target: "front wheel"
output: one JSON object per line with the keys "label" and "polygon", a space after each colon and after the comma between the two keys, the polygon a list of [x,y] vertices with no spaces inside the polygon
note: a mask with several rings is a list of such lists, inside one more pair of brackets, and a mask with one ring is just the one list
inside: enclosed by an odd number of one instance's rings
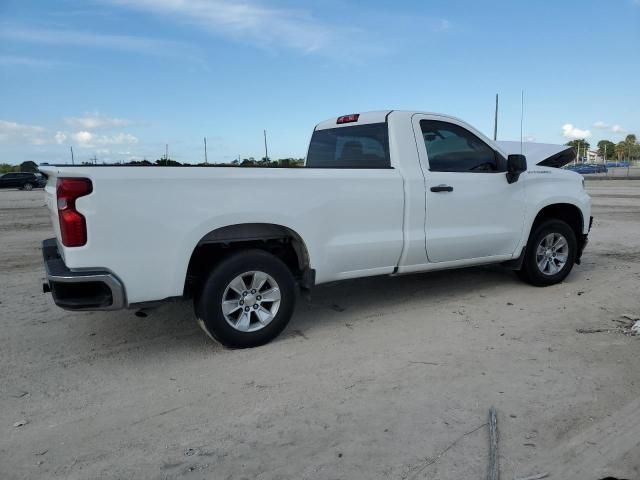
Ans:
{"label": "front wheel", "polygon": [[558,220],[548,220],[537,226],[531,234],[526,248],[525,257],[521,270],[517,272],[519,277],[530,284],[537,286],[546,286],[559,283],[565,279],[572,269],[577,255],[577,241],[573,229],[565,222]]}
{"label": "front wheel", "polygon": [[27,191],[31,191],[33,189],[33,185],[30,183],[25,183],[22,188]]}
{"label": "front wheel", "polygon": [[290,270],[280,259],[263,250],[249,250],[235,253],[223,260],[212,270],[195,299],[195,309],[199,324],[206,333],[227,347],[240,348],[254,347],[267,343],[279,335],[288,323],[292,315],[296,298],[296,285]]}

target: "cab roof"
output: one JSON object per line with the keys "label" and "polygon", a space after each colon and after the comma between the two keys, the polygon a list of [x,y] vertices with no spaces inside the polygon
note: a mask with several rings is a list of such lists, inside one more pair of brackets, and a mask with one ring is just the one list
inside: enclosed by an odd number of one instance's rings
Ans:
{"label": "cab roof", "polygon": [[[360,113],[353,113],[331,118],[321,122],[315,127],[315,130],[319,130],[352,126],[385,122],[389,114],[393,113],[395,115],[405,115],[410,117],[416,114],[434,115],[439,117],[462,121],[462,120],[452,116],[433,112],[394,110],[381,110],[377,111],[373,111]],[[340,119],[347,117],[357,116],[357,120],[349,120],[344,123],[340,123]]]}

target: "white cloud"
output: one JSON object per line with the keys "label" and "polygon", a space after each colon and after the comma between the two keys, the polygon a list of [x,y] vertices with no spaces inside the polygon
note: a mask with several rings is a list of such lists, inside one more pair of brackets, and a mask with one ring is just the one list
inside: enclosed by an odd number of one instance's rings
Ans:
{"label": "white cloud", "polygon": [[578,128],[571,124],[566,124],[562,126],[562,134],[565,138],[573,140],[574,139],[585,139],[591,137],[591,131],[587,130],[583,130]]}
{"label": "white cloud", "polygon": [[66,141],[67,137],[67,136],[64,132],[58,131],[57,133],[56,131],[55,137],[54,137],[57,144],[62,144]]}
{"label": "white cloud", "polygon": [[443,19],[437,19],[432,27],[432,31],[437,32],[444,32],[450,30],[451,26],[451,22],[449,20]]}
{"label": "white cloud", "polygon": [[615,134],[623,134],[627,133],[627,130],[618,124],[612,124],[614,125],[606,124],[608,123],[601,121],[597,121],[593,126],[594,128],[599,129],[607,130],[608,131]]}
{"label": "white cloud", "polygon": [[195,49],[184,43],[139,36],[103,34],[96,32],[22,28],[11,27],[3,25],[0,29],[0,38],[13,41],[52,45],[66,45],[83,48],[91,47],[111,49],[140,54],[160,56],[172,56],[194,60]]}
{"label": "white cloud", "polygon": [[[300,52],[304,54],[316,53],[332,57],[339,57],[358,62],[364,57],[388,53],[390,45],[370,35],[370,31],[351,22],[340,25],[328,23],[317,18],[310,10],[303,8],[289,8],[269,5],[263,0],[101,0],[119,6],[166,17],[171,21],[196,25],[214,35],[267,50],[271,50],[284,48]],[[432,20],[428,27],[433,31],[443,31],[450,28],[449,20]]]}
{"label": "white cloud", "polygon": [[34,68],[44,68],[63,65],[63,62],[53,60],[36,58],[30,57],[6,55],[0,55],[0,67],[21,67],[19,66]]}
{"label": "white cloud", "polygon": [[46,131],[43,127],[35,125],[22,124],[15,122],[0,120],[0,143],[13,144],[27,143],[35,145],[41,145],[47,142],[45,137]]}
{"label": "white cloud", "polygon": [[87,130],[103,129],[118,128],[132,124],[129,120],[118,118],[113,118],[104,116],[98,113],[85,113],[83,116],[66,118],[65,122],[72,127]]}
{"label": "white cloud", "polygon": [[92,147],[93,134],[87,131],[80,131],[70,135],[73,141],[81,146]]}
{"label": "white cloud", "polygon": [[125,146],[137,144],[140,139],[129,133],[119,133],[112,135],[97,135],[87,129],[76,131],[70,134],[63,131],[58,131],[54,134],[46,129],[40,126],[0,120],[0,143],[5,144],[24,144],[39,145],[54,144],[61,145],[66,143],[70,143],[82,148],[93,148],[97,146],[105,147],[111,145]]}
{"label": "white cloud", "polygon": [[109,0],[114,4],[156,14],[167,15],[174,19],[186,20],[204,27],[213,33],[232,37],[236,40],[245,41],[262,46],[283,46],[305,52],[312,52],[323,48],[331,41],[334,34],[333,29],[317,20],[308,12],[303,10],[269,7],[251,0],[240,1],[230,0]]}
{"label": "white cloud", "polygon": [[131,134],[127,133],[120,133],[113,136],[103,136],[96,139],[96,143],[102,145],[129,145],[138,143],[138,138]]}
{"label": "white cloud", "polygon": [[86,130],[76,132],[71,135],[71,139],[81,148],[93,148],[97,146],[105,147],[111,145],[130,145],[138,143],[138,138],[131,134],[127,133],[120,133],[111,136],[103,135],[99,136]]}

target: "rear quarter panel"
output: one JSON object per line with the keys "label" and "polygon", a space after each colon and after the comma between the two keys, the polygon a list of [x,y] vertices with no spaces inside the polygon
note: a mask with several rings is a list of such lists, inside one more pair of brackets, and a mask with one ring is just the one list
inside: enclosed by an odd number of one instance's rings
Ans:
{"label": "rear quarter panel", "polygon": [[84,247],[62,249],[67,266],[72,269],[105,268],[117,275],[124,282],[129,303],[157,300],[182,295],[189,258],[200,239],[210,232],[223,226],[246,223],[270,223],[285,226],[296,232],[305,242],[318,283],[344,278],[392,272],[402,251],[403,190],[400,174],[395,170],[360,170],[286,169],[155,167],[91,167],[62,170],[58,175],[89,177],[93,183],[93,194],[76,200],[77,209],[87,218],[88,242]]}

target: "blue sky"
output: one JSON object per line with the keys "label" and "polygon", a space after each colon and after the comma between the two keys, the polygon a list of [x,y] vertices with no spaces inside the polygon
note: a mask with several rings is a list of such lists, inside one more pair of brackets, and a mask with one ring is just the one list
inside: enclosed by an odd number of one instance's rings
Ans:
{"label": "blue sky", "polygon": [[501,93],[499,139],[516,140],[520,137],[520,91],[525,90],[524,137],[540,142],[561,143],[586,135],[592,144],[605,137],[618,142],[628,132],[640,134],[640,0],[485,0],[351,1],[219,0],[0,0],[0,162],[18,163],[25,160],[69,162],[69,146],[73,146],[77,161],[96,155],[101,162],[161,157],[168,142],[171,157],[184,162],[203,161],[203,136],[207,137],[210,162],[263,155],[262,129],[268,130],[270,157],[303,157],[312,127],[321,120],[343,114],[390,108],[442,112],[460,116],[490,136],[493,126],[494,94]]}

